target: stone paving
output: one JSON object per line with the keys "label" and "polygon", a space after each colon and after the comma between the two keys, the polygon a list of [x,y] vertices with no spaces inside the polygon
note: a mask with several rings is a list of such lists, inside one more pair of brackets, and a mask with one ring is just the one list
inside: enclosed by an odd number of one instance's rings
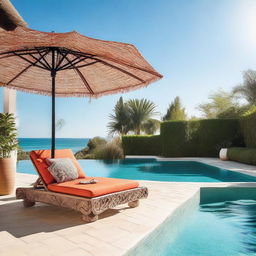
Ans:
{"label": "stone paving", "polygon": [[[141,181],[140,184],[149,187],[149,195],[148,199],[141,200],[140,206],[136,208],[128,208],[126,204],[107,211],[100,215],[99,221],[91,223],[84,223],[81,219],[80,214],[71,210],[39,203],[31,208],[23,208],[21,200],[16,200],[14,195],[0,197],[0,256],[46,255],[71,256],[108,256],[123,255],[131,248],[148,235],[179,207],[186,202],[198,192],[201,186],[230,186],[230,183],[188,183]],[[17,174],[17,186],[30,186],[36,179],[36,175],[22,174]],[[218,161],[210,158],[209,161],[214,161],[214,165],[225,163],[235,169],[239,168],[238,167],[235,163]],[[239,164],[240,170],[253,172],[255,167],[248,168],[248,166]],[[250,186],[255,186],[255,183],[251,183]]]}

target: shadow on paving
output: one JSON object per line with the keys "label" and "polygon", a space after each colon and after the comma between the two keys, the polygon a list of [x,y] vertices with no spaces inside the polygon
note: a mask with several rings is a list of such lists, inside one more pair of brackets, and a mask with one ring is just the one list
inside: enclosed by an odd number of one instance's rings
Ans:
{"label": "shadow on paving", "polygon": [[1,202],[12,201],[16,199],[15,195],[14,197],[10,197],[2,198],[0,196],[0,202],[3,201]]}
{"label": "shadow on paving", "polygon": [[[81,221],[81,213],[65,208],[57,207],[45,204],[40,203],[36,203],[36,205],[30,208],[24,208],[23,203],[19,201],[7,204],[0,205],[0,232],[5,230],[17,238],[29,235],[42,232],[51,232],[71,227],[82,225],[86,225],[86,222]],[[110,209],[99,215],[99,220],[119,213],[119,209]]]}

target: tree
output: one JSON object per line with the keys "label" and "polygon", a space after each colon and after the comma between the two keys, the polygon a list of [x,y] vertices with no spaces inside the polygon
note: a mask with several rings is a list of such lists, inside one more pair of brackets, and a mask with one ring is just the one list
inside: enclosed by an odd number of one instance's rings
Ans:
{"label": "tree", "polygon": [[64,119],[60,119],[58,120],[57,121],[55,125],[56,129],[57,130],[61,130],[65,124],[65,120]]}
{"label": "tree", "polygon": [[132,99],[127,102],[129,114],[130,122],[130,130],[132,130],[135,134],[139,135],[143,129],[143,125],[155,114],[156,114],[155,110],[156,106],[155,105],[152,101],[145,99],[140,99],[142,100],[136,99]]}
{"label": "tree", "polygon": [[187,118],[185,111],[185,108],[183,108],[179,97],[177,96],[174,100],[169,106],[166,113],[163,118],[164,121],[169,120],[186,120]]}
{"label": "tree", "polygon": [[113,135],[116,133],[123,135],[127,134],[130,128],[129,127],[130,120],[129,115],[128,106],[126,102],[125,104],[122,97],[120,97],[114,108],[114,114],[110,114],[110,116],[109,116],[112,121],[108,123],[108,129],[110,134]]}
{"label": "tree", "polygon": [[211,102],[205,103],[203,103],[198,106],[198,109],[202,112],[204,117],[207,118],[215,118],[222,113],[228,109],[238,107],[238,102],[237,104],[236,99],[233,94],[233,93],[226,92],[222,90],[218,90],[218,91],[212,94],[208,97],[210,101]]}
{"label": "tree", "polygon": [[108,125],[108,129],[111,136],[117,133],[120,135],[124,135],[130,132],[137,134],[139,134],[143,131],[147,134],[154,134],[159,128],[160,124],[158,120],[151,118],[155,113],[154,111],[156,107],[154,103],[148,100],[144,99],[138,100],[140,99],[132,99],[127,102],[124,102],[121,96],[116,104],[114,110],[114,114],[111,114],[110,117],[111,120]]}
{"label": "tree", "polygon": [[234,86],[233,92],[238,95],[242,98],[245,98],[248,102],[248,103],[252,105],[256,105],[256,71],[250,69],[246,71],[244,71],[243,76],[243,83],[235,87]]}
{"label": "tree", "polygon": [[217,118],[223,119],[238,118],[242,117],[244,114],[252,108],[252,106],[248,105],[244,105],[242,106],[234,106],[229,108],[221,113],[217,115]]}
{"label": "tree", "polygon": [[160,122],[159,120],[150,118],[151,119],[146,120],[144,123],[143,122],[142,129],[145,133],[146,134],[150,135],[151,134],[155,134],[160,127]]}
{"label": "tree", "polygon": [[189,120],[190,121],[195,121],[200,120],[200,118],[196,116],[194,116],[194,115],[190,117]]}

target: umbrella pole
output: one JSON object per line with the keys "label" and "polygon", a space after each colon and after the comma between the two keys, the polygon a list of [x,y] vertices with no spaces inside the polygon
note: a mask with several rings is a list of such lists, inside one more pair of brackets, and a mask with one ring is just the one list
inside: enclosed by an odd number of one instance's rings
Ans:
{"label": "umbrella pole", "polygon": [[52,132],[51,149],[51,158],[54,158],[55,156],[55,79],[56,75],[55,64],[55,52],[53,48],[52,53],[52,68],[51,72],[52,82]]}
{"label": "umbrella pole", "polygon": [[55,78],[56,74],[52,76],[52,134],[51,151],[51,158],[54,158],[55,156]]}

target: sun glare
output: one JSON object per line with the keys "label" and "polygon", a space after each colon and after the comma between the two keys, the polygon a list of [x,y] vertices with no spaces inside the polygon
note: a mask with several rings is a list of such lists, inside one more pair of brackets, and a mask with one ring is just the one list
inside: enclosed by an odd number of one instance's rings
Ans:
{"label": "sun glare", "polygon": [[247,50],[252,51],[256,51],[256,1],[254,0],[245,0],[243,1],[239,1],[239,3],[235,9],[234,14],[233,12],[234,20],[233,18],[234,23],[234,27],[239,38],[239,41],[243,43],[243,46],[247,48]]}

